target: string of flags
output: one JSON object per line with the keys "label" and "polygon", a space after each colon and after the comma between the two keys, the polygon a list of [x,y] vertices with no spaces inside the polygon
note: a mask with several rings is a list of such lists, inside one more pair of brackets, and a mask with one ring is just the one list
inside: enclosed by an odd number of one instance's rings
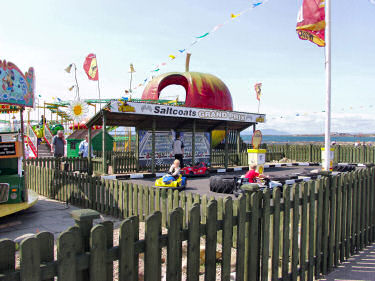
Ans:
{"label": "string of flags", "polygon": [[[273,120],[277,119],[281,119],[296,118],[294,117],[300,118],[308,116],[315,116],[319,114],[325,113],[325,110],[320,110],[322,111],[308,112],[300,113],[302,112],[296,112],[288,114],[280,115],[276,113],[277,114],[267,114],[274,117],[267,118]],[[351,106],[347,108],[342,108],[338,110],[333,110],[334,113],[345,113],[356,112],[354,111],[359,110],[362,112],[367,109],[368,110],[372,110],[374,107],[374,105],[360,105],[362,106],[357,106],[355,107]]]}
{"label": "string of flags", "polygon": [[132,90],[136,90],[137,88],[145,85],[148,81],[152,79],[151,77],[165,67],[171,62],[175,60],[179,56],[180,56],[189,51],[192,47],[198,43],[203,39],[211,36],[221,28],[232,21],[263,4],[269,1],[267,0],[255,0],[250,6],[243,10],[238,13],[231,13],[229,18],[224,23],[215,25],[210,31],[202,33],[202,34],[195,36],[193,41],[189,45],[184,48],[179,49],[174,53],[168,55],[169,60],[158,64],[150,71],[151,75],[143,80],[142,82],[135,86]]}

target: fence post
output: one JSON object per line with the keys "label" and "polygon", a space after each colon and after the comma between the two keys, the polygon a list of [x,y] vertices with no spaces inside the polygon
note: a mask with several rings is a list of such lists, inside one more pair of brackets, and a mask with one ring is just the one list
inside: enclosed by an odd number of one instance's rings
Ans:
{"label": "fence post", "polygon": [[228,151],[228,125],[226,122],[225,127],[225,148],[224,165],[225,169],[229,168],[228,167],[228,162],[229,158]]}
{"label": "fence post", "polygon": [[103,110],[102,123],[102,170],[103,168],[102,173],[105,174],[107,173],[107,162],[106,145],[106,116],[104,111]]}
{"label": "fence post", "polygon": [[78,210],[71,211],[71,215],[73,219],[74,219],[76,224],[80,229],[82,236],[82,241],[84,246],[84,250],[87,251],[90,249],[90,232],[93,225],[93,220],[99,218],[100,218],[100,214],[96,211],[89,209],[82,209]]}

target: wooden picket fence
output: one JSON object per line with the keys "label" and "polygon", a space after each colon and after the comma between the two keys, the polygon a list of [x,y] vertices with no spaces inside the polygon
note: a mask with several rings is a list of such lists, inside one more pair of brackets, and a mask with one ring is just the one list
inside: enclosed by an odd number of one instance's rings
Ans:
{"label": "wooden picket fence", "polygon": [[[144,274],[144,280],[161,280],[162,275],[168,280],[199,280],[199,274],[203,271],[205,280],[230,280],[231,271],[235,271],[235,280],[312,280],[327,274],[340,264],[375,240],[375,167],[353,172],[283,187],[247,194],[236,200],[229,198],[215,200],[184,193],[161,192],[153,189],[111,181],[103,181],[98,178],[81,179],[81,185],[72,188],[70,180],[65,181],[66,191],[56,197],[65,202],[65,194],[70,194],[73,203],[122,217],[127,218],[120,226],[118,244],[113,243],[113,226],[111,222],[104,222],[92,228],[87,239],[84,235],[85,230],[75,226],[62,233],[57,241],[57,256],[54,255],[53,234],[45,232],[40,233],[34,238],[28,238],[21,243],[19,253],[14,242],[6,239],[0,240],[0,280],[52,280],[56,276],[61,280],[113,280],[115,274],[116,280],[138,280],[138,276]],[[29,166],[31,176],[42,181],[29,183],[29,187],[36,186],[38,193],[54,186],[45,186],[39,173],[55,171],[57,179],[54,184],[64,183],[64,178],[75,177],[71,172],[58,172],[52,169]],[[139,222],[144,220],[146,225],[144,238],[140,239]],[[187,241],[187,256],[183,257],[183,241]],[[165,264],[160,257],[165,249],[167,253]],[[186,267],[182,267],[183,258],[187,260]],[[15,264],[16,256],[20,258],[19,265]],[[230,264],[234,254],[235,265]],[[205,248],[204,252],[200,251],[201,247]],[[201,246],[201,237],[204,242]]]}
{"label": "wooden picket fence", "polygon": [[[282,154],[286,158],[300,162],[321,162],[321,149],[322,145],[318,144],[267,144],[267,153],[272,153],[277,152]],[[375,163],[375,147],[366,145],[356,147],[352,145],[335,145],[335,156],[334,163]],[[277,158],[272,160],[278,160]]]}

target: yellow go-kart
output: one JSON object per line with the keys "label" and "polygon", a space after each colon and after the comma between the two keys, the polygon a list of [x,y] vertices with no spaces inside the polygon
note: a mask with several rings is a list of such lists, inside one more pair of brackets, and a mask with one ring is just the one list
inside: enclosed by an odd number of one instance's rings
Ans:
{"label": "yellow go-kart", "polygon": [[185,189],[187,182],[187,181],[186,177],[182,177],[181,175],[176,179],[172,176],[169,174],[167,174],[160,178],[155,181],[155,187],[157,187],[163,189],[175,189],[180,190]]}

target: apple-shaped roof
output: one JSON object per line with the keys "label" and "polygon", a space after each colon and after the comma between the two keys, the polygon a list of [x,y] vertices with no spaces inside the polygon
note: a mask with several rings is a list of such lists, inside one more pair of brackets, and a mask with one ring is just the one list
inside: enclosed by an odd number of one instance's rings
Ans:
{"label": "apple-shaped roof", "polygon": [[229,110],[233,110],[232,98],[229,90],[222,80],[212,74],[196,72],[169,72],[156,77],[149,82],[145,88],[142,95],[142,99],[147,100],[158,100],[161,91],[166,87],[170,85],[179,85],[185,87],[186,93],[185,106],[190,107],[207,108],[212,109]]}

